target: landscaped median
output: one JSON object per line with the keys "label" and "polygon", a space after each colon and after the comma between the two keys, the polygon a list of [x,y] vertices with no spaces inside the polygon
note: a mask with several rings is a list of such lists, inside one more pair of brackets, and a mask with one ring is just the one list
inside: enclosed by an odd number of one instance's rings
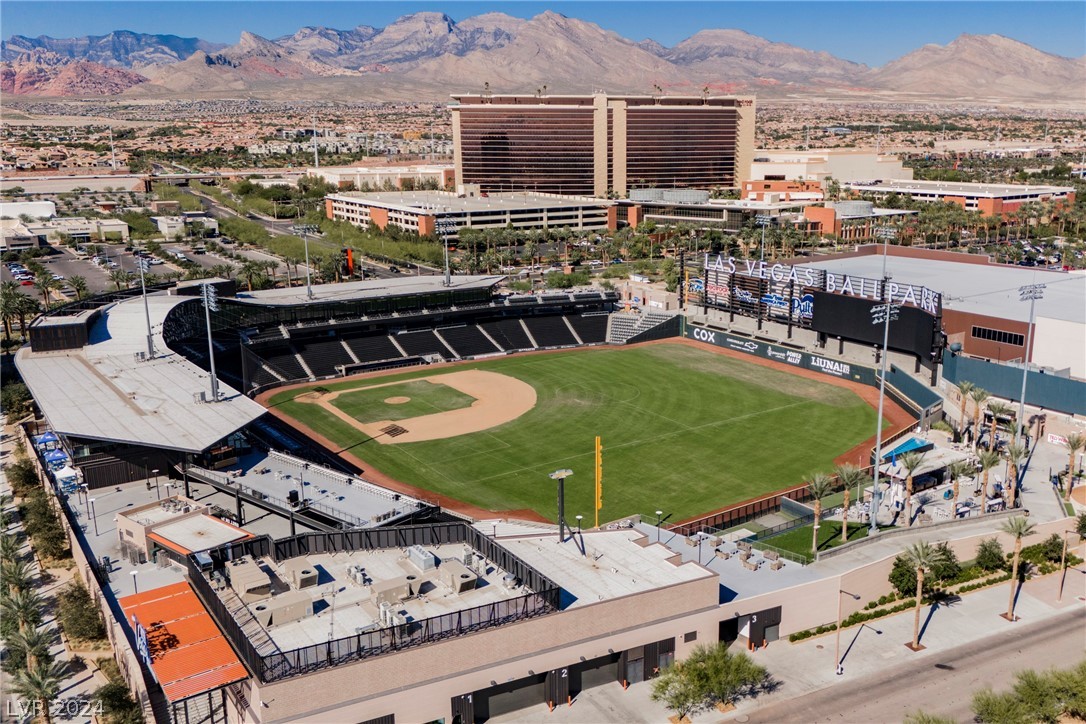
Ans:
{"label": "landscaped median", "polygon": [[[982,541],[977,550],[977,558],[963,566],[952,557],[947,559],[940,569],[933,571],[933,582],[930,588],[926,587],[922,605],[931,605],[955,596],[1007,582],[1011,577],[1008,558],[994,538]],[[844,629],[915,608],[916,575],[902,556],[898,556],[888,581],[898,590],[866,604],[863,610],[854,612],[842,621],[840,628]],[[1062,542],[1056,534],[1040,543],[1022,549],[1021,562],[1030,564],[1029,571],[1023,570],[1024,577],[1038,577],[1060,572],[1059,562],[1062,551]],[[789,641],[794,643],[837,631],[837,623],[831,623],[790,634]],[[1083,561],[1069,552],[1066,561],[1067,567],[1079,566]]]}

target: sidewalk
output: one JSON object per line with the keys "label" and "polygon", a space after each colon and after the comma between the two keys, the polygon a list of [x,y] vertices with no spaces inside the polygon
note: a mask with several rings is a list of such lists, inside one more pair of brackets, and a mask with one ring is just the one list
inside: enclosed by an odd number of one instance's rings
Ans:
{"label": "sidewalk", "polygon": [[[835,633],[792,644],[785,640],[753,653],[754,660],[767,668],[783,685],[771,694],[739,702],[736,715],[774,703],[869,675],[902,663],[922,658],[936,658],[948,650],[1012,630],[1016,626],[999,616],[1007,610],[1010,583],[1001,584],[963,595],[959,601],[922,607],[920,644],[927,648],[915,654],[904,645],[912,640],[914,611],[910,610],[841,631],[841,650],[844,675],[837,677],[834,666]],[[1054,574],[1026,582],[1018,596],[1015,614],[1024,622],[1036,622],[1077,611],[1077,628],[1081,632],[1086,619],[1083,597],[1086,592],[1086,566],[1081,565],[1076,569],[1068,569],[1063,599],[1057,602],[1060,574]],[[719,717],[702,717],[694,720],[715,720]]]}

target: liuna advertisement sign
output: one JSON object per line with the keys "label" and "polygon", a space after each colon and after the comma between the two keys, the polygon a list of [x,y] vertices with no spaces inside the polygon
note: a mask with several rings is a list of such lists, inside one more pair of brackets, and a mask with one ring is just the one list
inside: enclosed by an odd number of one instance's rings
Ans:
{"label": "liuna advertisement sign", "polygon": [[876,383],[876,375],[873,369],[806,352],[746,338],[720,330],[715,330],[688,324],[685,330],[685,336],[694,340],[803,368],[814,370],[835,377],[872,385]]}

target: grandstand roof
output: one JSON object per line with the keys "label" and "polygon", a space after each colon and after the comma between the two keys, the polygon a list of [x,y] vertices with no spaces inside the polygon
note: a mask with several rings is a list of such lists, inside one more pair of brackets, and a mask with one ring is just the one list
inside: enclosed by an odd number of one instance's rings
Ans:
{"label": "grandstand roof", "polygon": [[264,408],[220,380],[221,401],[213,404],[196,401],[200,392],[210,393],[209,374],[182,356],[169,350],[161,337],[162,323],[171,309],[186,302],[196,303],[194,298],[160,295],[147,296],[156,353],[153,360],[136,361],[136,353],[147,351],[143,298],[137,297],[106,307],[91,329],[89,344],[82,349],[35,353],[25,346],[16,355],[16,366],[53,430],[69,436],[129,443],[190,452],[201,451],[264,414]]}
{"label": "grandstand roof", "polygon": [[497,284],[505,277],[497,275],[452,275],[450,287],[444,287],[444,276],[414,276],[406,275],[396,278],[372,279],[332,284],[312,285],[313,298],[308,300],[304,286],[263,290],[248,292],[237,292],[236,301],[265,305],[287,305],[337,302],[391,296],[405,296],[443,291],[448,289],[457,290],[488,288]]}

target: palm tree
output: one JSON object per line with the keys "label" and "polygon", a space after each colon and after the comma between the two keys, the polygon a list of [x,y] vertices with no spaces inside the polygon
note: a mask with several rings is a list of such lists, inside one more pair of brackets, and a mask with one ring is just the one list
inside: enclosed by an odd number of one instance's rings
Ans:
{"label": "palm tree", "polygon": [[22,294],[18,294],[14,301],[15,309],[15,313],[19,320],[20,332],[25,338],[27,332],[27,317],[38,314],[41,310],[41,305],[36,299]]}
{"label": "palm tree", "polygon": [[[0,578],[3,582],[3,595],[10,596],[16,594],[17,592],[31,590],[34,583],[34,574],[26,560],[16,557],[14,558],[6,558],[0,562]],[[4,541],[15,541],[15,537],[3,537]]]}
{"label": "palm tree", "polygon": [[979,387],[975,387],[970,391],[969,396],[974,403],[973,422],[973,434],[974,438],[973,443],[974,449],[977,446],[980,435],[980,420],[982,405],[989,399],[990,395],[987,391]]}
{"label": "palm tree", "polygon": [[992,418],[989,431],[989,440],[988,449],[994,451],[996,431],[999,423],[998,417],[1008,417],[1013,411],[1009,405],[998,401],[993,401],[988,404],[988,411]]}
{"label": "palm tree", "polygon": [[832,480],[829,476],[822,473],[813,474],[807,484],[808,491],[814,500],[814,515],[812,539],[812,555],[817,554],[817,538],[822,512],[822,500],[831,493],[832,485]]}
{"label": "palm tree", "polygon": [[921,541],[906,548],[903,555],[911,567],[915,568],[917,583],[915,598],[914,633],[910,649],[919,650],[919,636],[921,604],[925,574],[945,561],[946,555],[943,548],[932,545],[926,541]]}
{"label": "palm tree", "polygon": [[236,269],[233,265],[226,263],[221,263],[210,267],[209,271],[212,277],[227,279],[233,278]]}
{"label": "palm tree", "polygon": [[20,631],[24,633],[41,623],[41,610],[43,603],[41,596],[33,590],[23,590],[7,596],[0,598],[0,610],[5,616],[16,621]]}
{"label": "palm tree", "polygon": [[76,275],[69,278],[68,283],[72,288],[76,295],[76,300],[80,300],[88,293],[88,285],[86,280],[84,277]]}
{"label": "palm tree", "polygon": [[912,505],[914,477],[915,472],[923,462],[924,454],[916,452],[909,452],[900,456],[898,460],[906,474],[906,510],[907,526],[911,528],[913,520],[912,512],[913,504]]}
{"label": "palm tree", "polygon": [[1010,466],[1008,483],[1009,489],[1007,504],[1010,508],[1014,508],[1017,493],[1020,467],[1025,462],[1029,455],[1028,450],[1022,443],[1014,443],[1007,446],[1005,453]]}
{"label": "palm tree", "polygon": [[856,466],[849,463],[844,463],[837,466],[834,472],[844,489],[844,498],[842,508],[843,512],[842,523],[842,543],[847,542],[848,534],[848,523],[849,493],[854,484],[857,488],[857,496],[856,503],[860,504],[860,496],[858,490],[860,483],[867,478],[862,471]]}
{"label": "palm tree", "polygon": [[39,276],[34,283],[34,287],[42,296],[43,307],[47,308],[50,306],[52,290],[58,286],[56,281],[50,276]]}
{"label": "palm tree", "polygon": [[50,650],[54,636],[49,630],[43,627],[34,627],[24,632],[18,631],[11,635],[8,643],[11,648],[22,652],[25,658],[25,669],[33,669],[39,664],[43,664],[52,661]]}
{"label": "palm tree", "polygon": [[987,501],[989,489],[988,488],[990,470],[995,467],[1000,463],[1001,459],[1000,455],[992,451],[981,451],[978,456],[978,460],[980,464],[980,470],[983,474],[983,501]]}
{"label": "palm tree", "polygon": [[1074,483],[1075,472],[1075,457],[1078,451],[1086,447],[1086,436],[1077,433],[1068,435],[1066,443],[1069,449],[1068,476],[1067,486],[1065,486],[1064,495],[1065,500],[1069,500]]}
{"label": "palm tree", "polygon": [[967,380],[961,380],[956,386],[960,394],[960,408],[959,431],[959,436],[964,436],[966,424],[966,410],[969,394],[977,387],[973,383]]}
{"label": "palm tree", "polygon": [[975,475],[975,467],[965,460],[956,460],[947,465],[947,472],[951,479],[952,483],[952,496],[953,496],[951,509],[956,511],[956,506],[959,496],[959,478],[965,476],[971,476]]}
{"label": "palm tree", "polygon": [[129,273],[119,268],[111,271],[109,275],[109,280],[116,285],[118,291],[128,288],[130,283]]}
{"label": "palm tree", "polygon": [[19,293],[20,284],[13,280],[10,280],[0,283],[0,317],[2,320],[5,339],[10,340],[12,331],[12,323],[18,314],[19,304],[18,298],[24,296]]}
{"label": "palm tree", "polygon": [[65,678],[65,670],[63,665],[56,661],[46,665],[38,665],[31,669],[18,671],[13,678],[11,690],[21,696],[37,702],[40,717],[45,724],[51,724],[50,706],[59,693],[61,681]]}
{"label": "palm tree", "polygon": [[263,275],[264,269],[263,263],[255,260],[247,260],[241,264],[239,272],[239,277],[244,277],[247,283],[248,291],[253,292],[254,280]]}
{"label": "palm tree", "polygon": [[1010,582],[1010,589],[1008,609],[1004,617],[1011,621],[1014,621],[1013,611],[1015,602],[1016,584],[1018,577],[1018,570],[1022,545],[1022,538],[1032,535],[1037,527],[1022,516],[1006,519],[1001,527],[1001,531],[1015,538],[1015,543],[1012,564],[1012,574]]}

